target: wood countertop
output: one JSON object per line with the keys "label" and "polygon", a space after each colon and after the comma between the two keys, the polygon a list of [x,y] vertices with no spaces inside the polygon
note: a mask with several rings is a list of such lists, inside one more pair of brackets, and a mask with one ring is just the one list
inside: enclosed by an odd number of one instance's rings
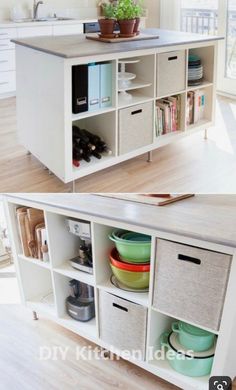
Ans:
{"label": "wood countertop", "polygon": [[26,202],[34,202],[52,207],[65,209],[69,211],[76,211],[85,216],[89,216],[103,218],[114,221],[127,223],[131,225],[150,229],[155,232],[155,230],[184,236],[211,242],[236,248],[236,195],[200,195],[175,203],[162,207],[140,204],[129,201],[111,198],[104,196],[89,194],[5,194],[5,198],[11,202],[19,204]]}
{"label": "wood countertop", "polygon": [[151,39],[140,41],[133,41],[118,43],[106,43],[88,40],[84,35],[41,37],[15,39],[11,40],[18,45],[21,45],[35,50],[44,52],[53,55],[65,58],[79,58],[89,56],[95,56],[104,55],[141,50],[156,49],[164,47],[198,43],[219,40],[224,38],[216,36],[208,36],[182,32],[157,29],[147,29],[142,31],[150,34],[159,36],[159,39]]}

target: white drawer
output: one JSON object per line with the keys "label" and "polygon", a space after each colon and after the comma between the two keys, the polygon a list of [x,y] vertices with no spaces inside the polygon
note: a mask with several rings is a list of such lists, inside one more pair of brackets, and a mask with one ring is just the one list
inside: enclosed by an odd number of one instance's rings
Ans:
{"label": "white drawer", "polygon": [[83,34],[83,24],[76,24],[74,25],[59,25],[53,26],[53,35],[70,35]]}
{"label": "white drawer", "polygon": [[131,107],[119,110],[119,154],[121,155],[132,151],[145,146],[152,144],[153,140],[153,102],[149,102],[140,105],[136,105]]}
{"label": "white drawer", "polygon": [[1,72],[0,75],[0,94],[11,92],[16,90],[16,75],[15,71],[11,71],[7,72]]}
{"label": "white drawer", "polygon": [[[13,49],[15,48],[15,44],[10,41],[10,39],[0,39],[0,51]],[[1,59],[1,55],[0,57]]]}
{"label": "white drawer", "polygon": [[154,308],[166,313],[175,318],[181,318],[188,322],[193,323],[201,327],[206,327],[218,331],[219,329],[226,291],[232,258],[228,255],[186,245],[159,239],[157,242],[153,304]]}
{"label": "white drawer", "polygon": [[184,50],[179,51],[175,51],[166,53],[162,53],[157,55],[157,93],[158,97],[167,96],[171,95],[171,94],[179,92],[185,89],[186,85],[186,54]]}
{"label": "white drawer", "polygon": [[15,70],[15,50],[5,50],[7,51],[3,51],[0,56],[0,72],[4,71],[8,71]]}
{"label": "white drawer", "polygon": [[17,29],[15,28],[0,28],[0,40],[10,39],[18,37],[17,36]]}
{"label": "white drawer", "polygon": [[37,26],[35,27],[22,27],[18,28],[18,38],[27,37],[45,36],[49,36],[52,35],[52,26]]}

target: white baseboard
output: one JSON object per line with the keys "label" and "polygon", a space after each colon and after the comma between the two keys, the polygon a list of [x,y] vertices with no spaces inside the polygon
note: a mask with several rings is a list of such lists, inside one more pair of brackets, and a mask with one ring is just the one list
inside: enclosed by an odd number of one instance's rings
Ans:
{"label": "white baseboard", "polygon": [[223,96],[229,98],[233,100],[236,100],[236,95],[234,95],[227,93],[223,91],[217,90],[217,94],[221,96]]}

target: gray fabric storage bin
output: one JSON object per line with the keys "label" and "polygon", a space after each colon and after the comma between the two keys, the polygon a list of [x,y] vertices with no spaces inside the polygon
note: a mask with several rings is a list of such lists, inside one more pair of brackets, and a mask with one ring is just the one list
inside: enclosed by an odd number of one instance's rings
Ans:
{"label": "gray fabric storage bin", "polygon": [[157,244],[154,287],[153,302],[153,307],[173,317],[179,318],[193,323],[200,327],[206,327],[215,331],[219,330],[223,307],[232,259],[230,255],[223,254],[198,248],[158,239]]}
{"label": "gray fabric storage bin", "polygon": [[179,51],[175,51],[166,53],[162,53],[157,55],[157,97],[162,97],[171,95],[171,94],[185,90],[186,86],[186,52],[183,50]]}
{"label": "gray fabric storage bin", "polygon": [[139,350],[141,351],[141,360],[145,360],[146,339],[147,317],[147,308],[118,297],[99,289],[99,329],[100,337],[103,341],[120,350],[134,351]]}
{"label": "gray fabric storage bin", "polygon": [[154,126],[153,119],[153,102],[149,102],[140,105],[136,105],[131,107],[119,110],[119,154],[121,155],[151,144],[153,143]]}

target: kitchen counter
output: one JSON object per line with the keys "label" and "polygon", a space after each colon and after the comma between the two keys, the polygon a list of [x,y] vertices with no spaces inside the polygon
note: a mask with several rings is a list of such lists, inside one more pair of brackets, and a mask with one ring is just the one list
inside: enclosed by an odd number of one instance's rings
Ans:
{"label": "kitchen counter", "polygon": [[236,247],[236,195],[229,196],[219,195],[200,195],[162,207],[141,204],[102,196],[85,194],[80,195],[76,194],[65,195],[61,194],[56,195],[50,194],[16,194],[6,196],[9,201],[17,202],[25,204],[25,201],[38,203],[52,207],[65,209],[78,212],[86,216],[91,216],[103,218],[114,221],[127,223],[136,226],[169,233],[184,235],[184,236],[229,246]]}
{"label": "kitchen counter", "polygon": [[87,56],[111,54],[131,51],[142,50],[172,46],[177,46],[187,44],[193,44],[203,42],[208,42],[223,39],[222,37],[212,36],[205,36],[197,34],[155,29],[146,29],[145,32],[159,36],[159,38],[155,39],[117,43],[112,44],[110,43],[103,43],[89,40],[84,36],[39,37],[22,39],[13,39],[14,43],[57,56],[65,58],[78,58]]}
{"label": "kitchen counter", "polygon": [[93,18],[89,18],[87,19],[80,19],[60,20],[43,21],[37,22],[16,22],[8,20],[6,20],[0,21],[0,29],[3,28],[25,27],[34,27],[38,26],[55,25],[61,24],[64,25],[68,25],[77,23],[80,24],[89,23],[93,23],[97,22],[97,19]]}

